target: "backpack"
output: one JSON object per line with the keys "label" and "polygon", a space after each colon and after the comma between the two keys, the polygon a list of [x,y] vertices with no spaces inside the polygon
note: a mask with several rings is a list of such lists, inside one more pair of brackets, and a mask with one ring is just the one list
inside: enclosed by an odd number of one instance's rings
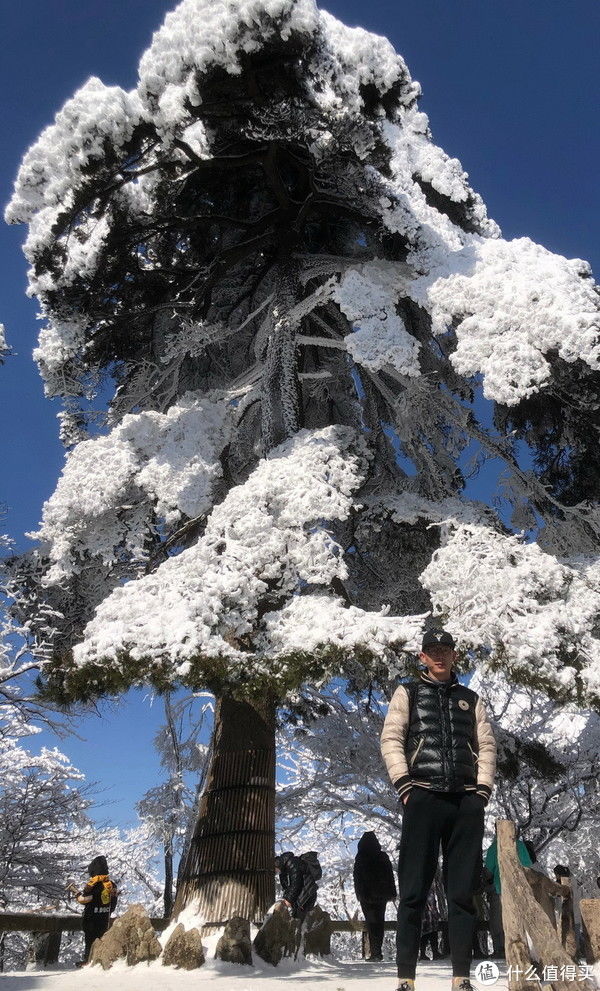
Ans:
{"label": "backpack", "polygon": [[116,887],[107,875],[98,875],[89,879],[87,887],[91,888],[93,901],[94,911],[98,910],[103,913],[108,912],[113,908],[116,903]]}
{"label": "backpack", "polygon": [[107,906],[110,905],[113,895],[113,885],[110,880],[106,880],[101,882],[102,886],[100,892],[100,901],[103,906]]}
{"label": "backpack", "polygon": [[318,854],[314,851],[310,851],[299,855],[299,858],[307,868],[311,877],[315,882],[321,879],[322,875],[322,869],[318,859]]}

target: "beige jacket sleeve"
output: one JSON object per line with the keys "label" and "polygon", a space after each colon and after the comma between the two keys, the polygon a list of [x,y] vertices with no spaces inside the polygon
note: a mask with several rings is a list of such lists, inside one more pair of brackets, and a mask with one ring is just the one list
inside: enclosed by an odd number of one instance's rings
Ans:
{"label": "beige jacket sleeve", "polygon": [[477,760],[477,791],[486,801],[490,798],[493,787],[496,765],[496,744],[492,728],[483,702],[479,698],[476,705],[475,737]]}
{"label": "beige jacket sleeve", "polygon": [[411,789],[411,782],[406,755],[405,746],[409,723],[409,698],[405,687],[401,685],[396,690],[390,702],[381,735],[381,752],[390,778],[401,798]]}

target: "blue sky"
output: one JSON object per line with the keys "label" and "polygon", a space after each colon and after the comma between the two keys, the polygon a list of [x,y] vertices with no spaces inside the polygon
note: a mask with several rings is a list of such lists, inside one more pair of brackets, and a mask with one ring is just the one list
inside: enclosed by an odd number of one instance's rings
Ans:
{"label": "blue sky", "polygon": [[[597,276],[600,271],[598,162],[599,155],[597,39],[600,35],[600,5],[597,0],[409,0],[337,0],[324,5],[341,20],[388,36],[423,86],[422,109],[429,114],[435,141],[460,160],[506,237],[528,236],[563,255],[589,259]],[[0,127],[2,150],[0,162],[0,199],[6,204],[22,154],[62,105],[90,75],[129,88],[135,85],[138,59],[172,3],[163,0],[22,0],[17,4],[1,4]],[[20,249],[25,229],[0,225],[0,316],[15,354],[0,373],[0,412],[2,416],[0,497],[7,507],[6,527],[22,548],[26,543],[23,534],[37,525],[43,500],[51,494],[64,457],[57,437],[56,407],[43,398],[42,385],[30,356],[37,334],[36,305],[25,297],[26,265]],[[155,781],[157,771],[150,739],[161,720],[161,704],[149,706],[148,693],[140,691],[79,725],[80,740],[68,741],[61,746],[91,779],[101,781],[114,804],[98,814],[121,825],[133,820],[133,804]]]}

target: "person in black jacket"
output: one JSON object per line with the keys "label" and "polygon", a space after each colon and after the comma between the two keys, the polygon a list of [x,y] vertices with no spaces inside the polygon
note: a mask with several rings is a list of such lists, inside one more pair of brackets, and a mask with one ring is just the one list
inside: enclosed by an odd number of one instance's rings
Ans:
{"label": "person in black jacket", "polygon": [[293,917],[302,921],[308,912],[316,905],[318,891],[316,882],[321,876],[321,870],[316,853],[311,852],[297,857],[290,851],[286,851],[275,858],[275,868],[278,873],[283,895],[282,901],[290,910]]}
{"label": "person in black jacket", "polygon": [[374,832],[369,831],[364,833],[358,843],[357,853],[354,863],[354,888],[368,928],[370,956],[366,959],[370,961],[381,961],[386,906],[387,902],[396,899],[396,888],[392,866],[387,853],[383,851]]}
{"label": "person in black jacket", "polygon": [[84,955],[83,964],[87,963],[93,942],[104,935],[109,927],[110,915],[116,906],[118,895],[116,884],[110,880],[107,862],[105,857],[101,855],[94,858],[87,868],[89,879],[83,888],[77,894],[77,901],[84,906],[82,925],[84,936]]}

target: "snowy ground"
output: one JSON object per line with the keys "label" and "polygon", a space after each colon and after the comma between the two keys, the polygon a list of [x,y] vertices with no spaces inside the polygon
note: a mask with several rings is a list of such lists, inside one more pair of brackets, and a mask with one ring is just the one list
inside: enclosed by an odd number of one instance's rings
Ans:
{"label": "snowy ground", "polygon": [[[209,959],[200,970],[186,972],[163,967],[159,962],[130,968],[122,963],[105,972],[96,967],[74,971],[60,970],[12,973],[0,976],[0,991],[110,991],[182,991],[199,988],[205,980],[210,982],[210,991],[289,991],[293,981],[299,991],[310,991],[321,988],[331,991],[394,991],[397,985],[395,966],[391,961],[378,964],[353,961],[302,961],[301,965],[283,961],[275,968],[265,965],[252,968],[227,964]],[[449,961],[420,963],[417,975],[417,991],[449,991],[451,980]],[[504,973],[489,991],[507,991],[507,981]]]}

